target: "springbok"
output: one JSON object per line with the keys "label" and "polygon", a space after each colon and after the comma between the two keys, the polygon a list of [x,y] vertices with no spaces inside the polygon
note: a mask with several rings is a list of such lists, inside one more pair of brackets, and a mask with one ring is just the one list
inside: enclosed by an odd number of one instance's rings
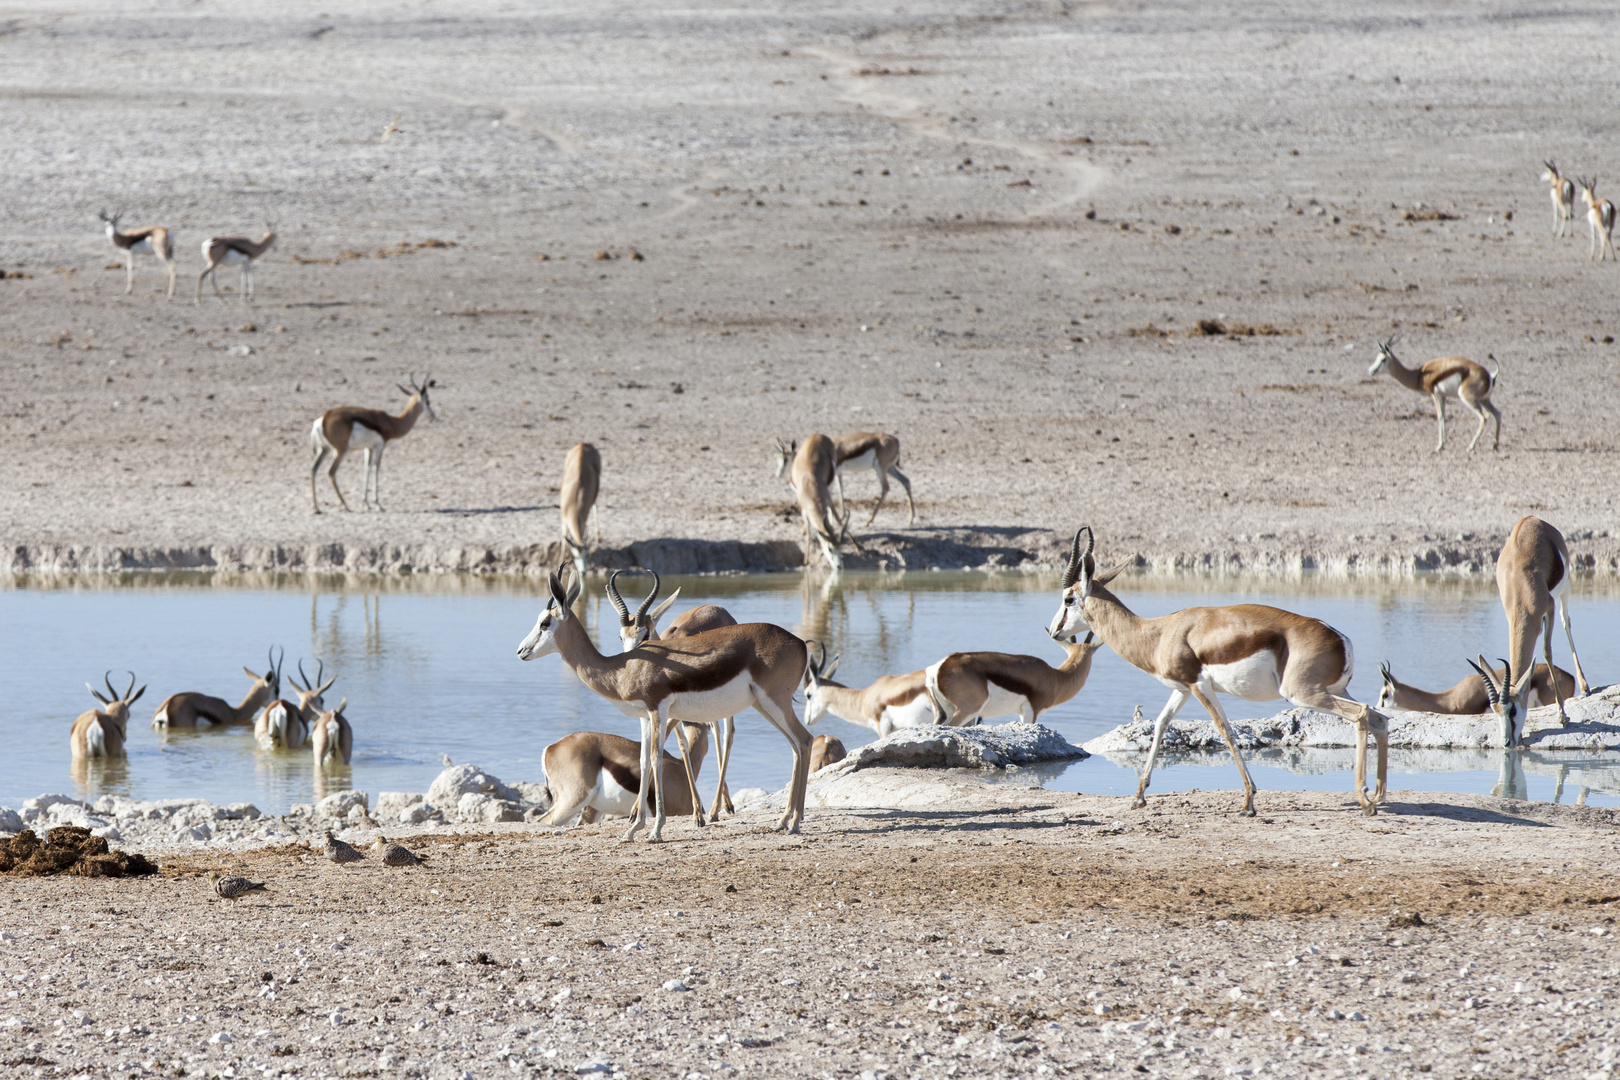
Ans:
{"label": "springbok", "polygon": [[87,682],[87,689],[104,708],[87,711],[75,719],[70,734],[71,756],[76,759],[89,758],[120,758],[125,756],[125,743],[129,707],[143,695],[145,686],[134,692],[135,675],[131,672],[130,684],[121,695],[110,686],[110,671],[103,675],[107,690],[107,697]]}
{"label": "springbok", "polygon": [[217,271],[221,265],[239,265],[239,297],[244,304],[252,301],[254,290],[253,264],[274,245],[276,238],[275,225],[267,222],[266,231],[257,242],[244,237],[213,237],[203,242],[201,248],[206,267],[199,277],[193,304],[200,304],[202,282],[209,278],[216,296],[225,297],[217,282]]}
{"label": "springbok", "polygon": [[267,705],[255,722],[255,738],[261,749],[270,750],[278,748],[297,749],[309,738],[311,723],[324,711],[323,695],[335,681],[335,677],[320,683],[324,673],[324,661],[318,661],[318,674],[312,681],[303,671],[299,660],[299,675],[305,681],[301,684],[296,677],[289,676],[288,680],[299,699],[298,704],[279,698]]}
{"label": "springbok", "polygon": [[[830,486],[836,476],[836,453],[833,441],[822,434],[813,434],[802,443],[784,444],[777,440],[778,453],[788,460],[787,471],[801,513],[806,544],[805,563],[807,569],[812,561],[808,545],[812,534],[818,540],[829,567],[835,571],[842,569],[843,562],[839,549],[848,536],[850,512],[846,506],[840,523],[832,514]],[[778,475],[783,471],[779,464]]]}
{"label": "springbok", "polygon": [[[844,468],[872,467],[876,474],[880,485],[879,497],[865,525],[871,524],[888,493],[890,475],[900,483],[907,497],[910,524],[915,524],[915,510],[909,478],[899,470],[900,444],[898,437],[888,433],[858,432],[834,438],[834,473],[840,509],[847,512],[843,483]],[[777,439],[778,461],[776,475],[780,478],[786,473],[797,448],[797,441],[786,445]]]}
{"label": "springbok", "polygon": [[[1134,807],[1145,807],[1145,794],[1168,724],[1191,697],[1204,706],[1226,743],[1243,780],[1245,792],[1242,814],[1253,817],[1255,788],[1216,696],[1222,692],[1250,701],[1286,700],[1297,706],[1337,714],[1355,724],[1357,730],[1356,793],[1365,814],[1373,815],[1386,790],[1388,747],[1387,717],[1363,704],[1341,696],[1353,675],[1353,653],[1350,640],[1324,622],[1271,607],[1251,604],[1190,608],[1157,618],[1143,618],[1132,612],[1105,587],[1131,563],[1122,563],[1099,573],[1095,569],[1093,533],[1086,525],[1077,531],[1061,587],[1061,604],[1048,630],[1055,638],[1093,629],[1100,641],[1130,663],[1172,689],[1171,697],[1156,720],[1152,744],[1140,777]],[[1377,744],[1377,788],[1370,801],[1365,790],[1367,737],[1370,730]]]}
{"label": "springbok", "polygon": [[864,689],[855,689],[832,680],[840,658],[836,654],[829,663],[818,644],[819,656],[811,656],[805,676],[806,727],[814,726],[829,714],[872,731],[880,738],[886,737],[896,729],[932,726],[938,721],[928,692],[925,670],[918,670],[907,674],[882,676]]}
{"label": "springbok", "polygon": [[104,210],[97,215],[105,224],[106,235],[115,248],[123,254],[126,271],[126,295],[133,293],[133,259],[136,254],[154,255],[167,265],[169,275],[167,296],[172,297],[176,287],[176,267],[173,257],[173,238],[170,230],[162,226],[149,226],[123,231],[117,227],[123,214],[121,210],[109,216]]}
{"label": "springbok", "polygon": [[1558,237],[1572,234],[1572,223],[1575,188],[1574,181],[1561,175],[1555,163],[1550,160],[1544,160],[1544,171],[1541,179],[1549,185],[1554,215],[1553,236]]}
{"label": "springbok", "polygon": [[[600,453],[593,444],[582,442],[573,446],[567,454],[559,498],[562,524],[562,537],[571,553],[577,575],[583,579],[586,567],[586,524],[592,513],[598,495],[601,470]],[[596,544],[600,545],[600,512],[596,516]]]}
{"label": "springbok", "polygon": [[[1556,607],[1571,650],[1579,694],[1591,693],[1574,646],[1568,609],[1569,559],[1566,542],[1559,530],[1538,518],[1528,515],[1516,523],[1497,560],[1496,581],[1509,632],[1509,662],[1503,666],[1521,673],[1520,681],[1500,696],[1511,702],[1511,708],[1496,709],[1503,721],[1504,746],[1518,746],[1535,672],[1534,656],[1537,636],[1541,638],[1546,665],[1552,666],[1551,647],[1552,625]],[[1562,724],[1569,724],[1559,680],[1552,686]]]}
{"label": "springbok", "polygon": [[[654,587],[632,615],[616,586],[616,579],[622,571],[615,571],[609,578],[606,591],[619,616],[621,644],[626,653],[648,640],[678,639],[713,629],[738,625],[737,621],[725,608],[711,604],[701,605],[686,612],[672,621],[661,636],[657,624],[679,596],[680,589],[654,608],[661,586],[661,577],[651,570]],[[722,807],[729,813],[736,813],[725,781],[735,730],[735,717],[726,717],[716,723],[716,743],[719,774],[715,795],[707,820],[717,821]],[[687,777],[692,805],[699,806],[695,784],[696,770],[694,766]]]}
{"label": "springbok", "polygon": [[[577,815],[581,824],[593,824],[601,815],[629,817],[635,813],[641,790],[640,749],[634,741],[617,735],[591,732],[575,732],[545,747],[541,763],[553,803],[536,824],[548,826],[569,824]],[[678,817],[702,809],[684,781],[687,770],[680,760],[664,751],[659,785],[667,788],[666,805]],[[702,725],[681,725],[688,729],[685,734],[693,775],[699,771],[708,746],[708,729]]]}
{"label": "springbok", "polygon": [[242,670],[254,683],[239,706],[232,706],[224,699],[196,692],[184,692],[167,697],[158,707],[152,720],[153,729],[195,728],[201,723],[224,725],[250,723],[260,708],[278,696],[281,677],[281,663],[273,646],[269,652],[269,669],[261,675],[244,666]]}
{"label": "springbok", "polygon": [[1083,642],[1072,636],[1056,639],[1069,655],[1055,668],[1036,656],[990,652],[955,652],[925,669],[928,694],[936,714],[936,722],[948,726],[973,726],[987,718],[1014,715],[1031,724],[1044,712],[1073,698],[1087,682],[1094,655],[1103,643],[1094,641],[1094,632],[1088,632]]}
{"label": "springbok", "polygon": [[345,696],[335,708],[321,713],[314,722],[310,737],[316,769],[322,769],[335,765],[350,765],[353,739],[351,726],[343,714],[347,703]]}
{"label": "springbok", "polygon": [[380,513],[380,459],[387,444],[408,434],[424,411],[432,420],[436,419],[428,394],[437,381],[428,376],[419,384],[408,375],[409,388],[395,384],[408,398],[402,413],[394,415],[381,410],[350,406],[327,409],[314,423],[311,430],[311,442],[314,458],[310,475],[312,502],[315,514],[321,513],[316,492],[316,476],[327,457],[332,457],[327,474],[344,510],[350,510],[336,482],[335,474],[345,455],[353,447],[364,451],[364,471],[362,505],[364,510],[369,491],[372,503]]}
{"label": "springbok", "polygon": [[812,774],[847,757],[847,751],[843,743],[835,736],[823,734],[816,736],[812,744],[809,769]]}
{"label": "springbok", "polygon": [[[797,832],[802,821],[811,737],[794,713],[793,698],[807,661],[806,645],[783,628],[761,623],[723,627],[675,640],[647,641],[630,652],[604,658],[572,608],[581,587],[577,576],[565,593],[558,571],[547,575],[551,598],[516,652],[524,662],[557,653],[581,681],[624,713],[641,721],[641,776],[650,774],[673,719],[710,725],[752,706],[788,739],[794,757],[788,804],[776,828]],[[649,810],[646,784],[625,839],[630,840],[644,825]],[[657,787],[657,817],[651,837],[658,841],[666,816],[663,784]]]}
{"label": "springbok", "polygon": [[1589,258],[1602,262],[1606,258],[1615,258],[1615,251],[1612,242],[1612,234],[1615,222],[1615,206],[1611,200],[1597,198],[1595,192],[1596,178],[1577,180],[1582,199],[1586,206],[1591,240]]}
{"label": "springbok", "polygon": [[1411,390],[1429,394],[1434,402],[1439,428],[1436,453],[1443,448],[1446,430],[1446,402],[1448,398],[1458,400],[1478,418],[1479,424],[1468,449],[1473,451],[1489,417],[1494,418],[1493,449],[1499,449],[1501,414],[1490,398],[1500,371],[1491,372],[1478,363],[1459,356],[1435,358],[1414,369],[1404,366],[1392,351],[1396,338],[1379,343],[1377,356],[1369,369],[1369,375],[1375,375],[1386,368],[1397,382]]}
{"label": "springbok", "polygon": [[[1448,690],[1432,693],[1418,689],[1395,679],[1387,662],[1379,665],[1383,684],[1377,704],[1379,708],[1391,708],[1448,715],[1476,715],[1494,710],[1484,679],[1479,675],[1470,675]],[[1553,668],[1559,686],[1553,687],[1547,665],[1539,664],[1532,679],[1527,708],[1553,703],[1558,694],[1571,697],[1575,688],[1575,678],[1563,669]],[[1499,683],[1503,678],[1503,668],[1491,672]]]}

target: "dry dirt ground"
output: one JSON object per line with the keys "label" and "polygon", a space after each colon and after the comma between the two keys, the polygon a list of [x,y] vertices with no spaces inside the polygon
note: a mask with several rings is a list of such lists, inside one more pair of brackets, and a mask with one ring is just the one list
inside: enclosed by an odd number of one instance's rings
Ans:
{"label": "dry dirt ground", "polygon": [[[298,847],[164,857],[162,877],[116,881],[57,878],[6,881],[0,965],[9,997],[0,1026],[0,1056],[15,1076],[513,1076],[595,1073],[634,1077],[1259,1076],[1612,1077],[1617,1039],[1614,811],[1398,792],[1378,818],[1360,817],[1348,795],[1263,793],[1259,819],[1237,818],[1233,793],[1162,795],[1135,812],[1123,800],[1004,788],[934,772],[928,782],[955,787],[953,810],[812,810],[803,836],[772,833],[770,811],[753,811],[702,833],[675,821],[662,845],[620,843],[620,822],[553,834],[518,825],[483,834],[408,839],[429,861],[417,870],[333,866]],[[273,894],[228,907],[210,896],[203,874],[218,867],[270,882]]]}
{"label": "dry dirt ground", "polygon": [[[187,565],[517,569],[549,562],[562,453],[580,438],[602,447],[604,560],[697,570],[793,565],[799,526],[767,457],[772,438],[878,428],[899,433],[920,503],[917,528],[886,508],[855,565],[1051,563],[1062,535],[1089,520],[1106,556],[1138,549],[1157,564],[1382,569],[1487,564],[1514,519],[1535,512],[1562,526],[1582,562],[1615,569],[1616,268],[1587,262],[1585,235],[1554,241],[1540,161],[1613,177],[1614,8],[1490,3],[971,3],[712,5],[315,4],[99,5],[38,0],[0,18],[0,134],[8,150],[0,290],[0,478],[6,559],[17,568]],[[387,452],[383,515],[310,515],[307,431],[332,404],[398,405],[401,376],[429,371],[440,416]],[[1376,339],[1398,332],[1408,361],[1456,353],[1501,362],[1502,449],[1465,452],[1473,421],[1454,407],[1451,443],[1437,456],[1429,400],[1367,372]],[[256,231],[271,218],[280,240],[257,272],[258,302],[191,301],[204,237]],[[95,212],[124,207],[126,224],[165,223],[177,234],[181,294],[168,303],[149,257],[129,298]],[[341,475],[353,500],[361,474],[352,462]]]}

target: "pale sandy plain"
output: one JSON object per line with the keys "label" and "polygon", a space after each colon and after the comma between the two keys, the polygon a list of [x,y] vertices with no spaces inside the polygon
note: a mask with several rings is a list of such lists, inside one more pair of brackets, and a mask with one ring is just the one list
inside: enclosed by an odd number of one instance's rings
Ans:
{"label": "pale sandy plain", "polygon": [[[1107,556],[1139,551],[1156,565],[1386,569],[1488,565],[1513,520],[1537,512],[1562,527],[1583,562],[1614,570],[1616,268],[1587,263],[1585,234],[1555,242],[1539,162],[1612,177],[1613,11],[1513,4],[907,4],[649,5],[12,4],[0,26],[0,127],[8,161],[0,267],[33,277],[0,281],[0,477],[6,557],[14,568],[180,565],[530,568],[548,562],[562,452],[580,438],[602,447],[604,560],[701,570],[793,565],[799,524],[767,458],[773,437],[877,428],[899,433],[919,499],[919,527],[887,508],[851,565],[1051,565],[1062,536],[1090,521]],[[383,515],[311,516],[306,477],[310,421],[331,404],[399,405],[395,384],[409,371],[435,375],[439,416],[386,454]],[[1376,338],[1399,331],[1408,360],[1456,353],[1502,363],[1503,450],[1464,452],[1472,421],[1454,415],[1452,442],[1437,456],[1429,401],[1367,371]],[[259,304],[190,303],[205,236],[258,230],[271,217],[282,238],[258,272]],[[177,230],[182,295],[166,304],[150,259],[129,299],[94,214],[105,206]],[[1187,336],[1206,318],[1279,336]],[[1404,221],[1419,204],[1454,219]]]}

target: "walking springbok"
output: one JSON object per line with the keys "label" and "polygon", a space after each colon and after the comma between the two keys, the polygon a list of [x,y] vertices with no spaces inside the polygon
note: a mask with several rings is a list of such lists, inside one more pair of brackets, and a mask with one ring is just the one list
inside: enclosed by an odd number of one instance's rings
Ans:
{"label": "walking springbok", "polygon": [[387,444],[408,434],[424,411],[433,420],[437,420],[428,394],[437,381],[426,375],[420,384],[408,375],[409,388],[395,384],[409,397],[402,412],[394,415],[381,410],[350,406],[327,409],[314,423],[310,432],[314,458],[310,475],[312,502],[315,514],[321,513],[316,492],[316,476],[328,456],[332,458],[327,474],[344,510],[350,510],[337,484],[335,473],[349,449],[360,448],[364,453],[362,508],[366,508],[368,491],[372,503],[380,513],[380,459]]}
{"label": "walking springbok", "polygon": [[[837,488],[840,510],[847,512],[843,483],[843,473],[846,467],[857,468],[870,466],[876,473],[880,486],[879,497],[865,525],[871,524],[888,493],[890,475],[900,483],[907,497],[910,524],[915,524],[915,510],[909,478],[899,470],[900,444],[898,437],[887,433],[860,432],[834,437],[834,477]],[[778,463],[776,475],[780,478],[786,473],[797,448],[797,441],[786,445],[777,439]]]}
{"label": "walking springbok", "polygon": [[1549,185],[1554,215],[1553,236],[1558,237],[1572,234],[1572,222],[1575,191],[1575,185],[1572,180],[1561,175],[1555,163],[1550,160],[1544,160],[1543,181]]}
{"label": "walking springbok", "polygon": [[812,656],[807,666],[805,679],[806,727],[814,726],[829,714],[872,731],[880,738],[886,737],[896,729],[932,726],[938,722],[928,691],[925,671],[920,670],[901,675],[884,675],[862,690],[833,681],[840,657],[835,655],[829,663],[818,643],[819,656]]}
{"label": "walking springbok", "polygon": [[1057,639],[1069,655],[1055,668],[1035,656],[989,652],[961,652],[952,654],[925,669],[928,694],[936,713],[936,722],[948,726],[973,726],[987,718],[1014,715],[1031,724],[1044,712],[1073,698],[1087,682],[1094,655],[1103,643],[1094,641],[1094,632],[1088,632],[1083,642],[1073,636]]}
{"label": "walking springbok", "polygon": [[[593,824],[601,815],[629,817],[635,813],[641,790],[640,748],[634,741],[617,735],[591,732],[575,732],[547,746],[542,754],[542,766],[553,803],[536,824],[547,826],[568,824],[577,816],[581,824]],[[660,786],[667,788],[666,807],[678,817],[702,810],[684,782],[686,767],[674,756],[664,751],[661,756]],[[708,730],[704,725],[684,725],[694,774],[700,770],[708,745]]]}
{"label": "walking springbok", "polygon": [[[1534,656],[1537,636],[1541,638],[1545,663],[1552,667],[1551,644],[1555,605],[1573,656],[1576,683],[1581,696],[1591,692],[1574,646],[1568,610],[1569,560],[1566,542],[1559,530],[1538,518],[1528,515],[1516,523],[1498,558],[1495,577],[1509,632],[1509,661],[1503,666],[1522,673],[1517,686],[1508,681],[1509,690],[1500,694],[1504,705],[1496,710],[1503,720],[1504,745],[1510,748],[1520,744],[1528,696],[1535,679]],[[1560,680],[1552,685],[1562,724],[1569,724]]]}
{"label": "walking springbok", "polygon": [[268,704],[255,722],[255,739],[261,749],[270,750],[278,748],[297,749],[309,738],[311,724],[324,710],[323,694],[335,683],[335,677],[320,683],[324,673],[324,661],[318,661],[318,674],[312,681],[303,671],[299,660],[299,676],[305,680],[301,684],[296,677],[289,676],[288,680],[299,699],[297,704],[280,698]]}
{"label": "walking springbok", "polygon": [[1458,400],[1478,418],[1478,428],[1467,449],[1473,451],[1489,417],[1494,418],[1493,449],[1499,449],[1501,413],[1490,400],[1499,372],[1491,372],[1478,363],[1459,356],[1435,358],[1414,369],[1404,366],[1392,351],[1396,338],[1379,343],[1377,356],[1369,369],[1369,375],[1375,375],[1386,368],[1397,382],[1411,390],[1429,394],[1434,402],[1439,428],[1436,453],[1443,448],[1446,430],[1446,402],[1448,398]]}
{"label": "walking springbok", "polygon": [[1596,198],[1596,178],[1577,180],[1582,199],[1586,206],[1591,241],[1589,257],[1596,261],[1602,261],[1606,258],[1616,258],[1612,240],[1612,234],[1615,222],[1615,206],[1611,200]]}
{"label": "walking springbok", "polygon": [[267,223],[266,231],[257,242],[244,237],[213,237],[203,242],[201,248],[206,267],[199,277],[193,304],[200,304],[202,282],[206,279],[211,280],[215,294],[223,299],[224,295],[218,286],[217,271],[221,265],[239,265],[239,297],[243,303],[251,302],[254,292],[253,264],[274,245],[276,238],[274,223]]}
{"label": "walking springbok", "polygon": [[314,762],[317,770],[336,765],[350,765],[353,739],[351,726],[344,715],[347,701],[345,696],[335,709],[325,711],[317,717],[310,735]]}
{"label": "walking springbok", "polygon": [[[1387,662],[1379,665],[1383,684],[1377,704],[1379,708],[1391,708],[1448,715],[1476,715],[1494,710],[1485,681],[1480,675],[1470,675],[1448,690],[1432,693],[1418,689],[1395,679]],[[1553,668],[1559,686],[1553,687],[1547,665],[1539,663],[1533,676],[1526,708],[1552,703],[1558,695],[1573,696],[1576,683],[1572,675],[1560,668]],[[1504,677],[1504,669],[1499,668],[1491,673],[1499,683]]]}
{"label": "walking springbok", "polygon": [[835,736],[823,734],[816,736],[812,744],[809,770],[812,775],[829,765],[834,764],[848,756],[844,744]]}
{"label": "walking springbok", "polygon": [[[807,662],[806,644],[787,631],[771,624],[745,624],[718,628],[677,640],[647,641],[632,651],[604,658],[572,607],[581,587],[577,576],[565,593],[558,571],[547,575],[551,598],[516,652],[524,662],[557,653],[582,682],[625,714],[641,721],[641,776],[650,775],[673,719],[710,725],[752,706],[786,737],[794,755],[787,807],[776,828],[797,832],[802,821],[811,737],[793,711],[793,697]],[[646,824],[649,792],[644,784],[636,813],[624,838],[629,841]],[[666,817],[664,784],[657,787],[657,816],[651,839],[659,840]]]}
{"label": "walking springbok", "polygon": [[806,545],[805,564],[807,569],[812,562],[809,547],[811,534],[818,540],[830,568],[835,571],[842,569],[842,558],[839,549],[848,536],[850,512],[846,506],[840,523],[832,514],[830,486],[836,476],[836,450],[832,440],[822,434],[812,434],[802,444],[795,442],[790,446],[777,441],[778,452],[788,460],[789,481],[795,493],[802,519]]}
{"label": "walking springbok", "polygon": [[[572,555],[576,573],[582,580],[586,569],[586,524],[592,513],[598,495],[601,470],[600,453],[593,444],[582,442],[572,447],[567,454],[559,498],[562,523],[562,536]],[[600,545],[600,513],[596,517],[596,543]]]}
{"label": "walking springbok", "polygon": [[103,210],[97,215],[105,224],[106,235],[115,248],[123,254],[126,271],[126,295],[133,293],[133,260],[135,254],[154,255],[166,264],[169,274],[167,296],[172,297],[176,287],[176,267],[173,257],[173,239],[170,230],[162,226],[148,226],[125,231],[119,230],[118,224],[123,214],[122,210],[110,216]]}
{"label": "walking springbok", "polygon": [[[654,608],[661,586],[661,577],[654,571],[646,571],[653,576],[653,588],[632,615],[616,586],[616,579],[622,571],[615,571],[609,578],[606,591],[619,616],[621,644],[626,653],[648,640],[678,639],[713,629],[738,625],[737,621],[725,608],[710,604],[694,608],[675,618],[661,636],[656,624],[679,597],[680,589]],[[707,820],[717,821],[722,807],[729,813],[736,813],[725,781],[735,730],[735,717],[727,716],[716,723],[716,745],[719,773],[715,796]],[[695,785],[696,767],[687,776],[692,804],[701,812]]]}
{"label": "walking springbok", "polygon": [[224,699],[196,692],[184,692],[167,697],[158,707],[151,722],[154,729],[196,728],[202,723],[224,725],[249,723],[261,707],[278,696],[281,677],[281,662],[272,646],[269,652],[269,669],[261,675],[244,666],[242,670],[254,683],[239,706],[232,706]]}
{"label": "walking springbok", "polygon": [[[1388,751],[1387,717],[1363,704],[1341,696],[1353,674],[1353,650],[1348,639],[1324,622],[1267,606],[1249,604],[1190,608],[1157,618],[1143,618],[1132,612],[1105,587],[1130,564],[1124,562],[1100,573],[1095,570],[1093,533],[1087,525],[1077,531],[1061,588],[1061,604],[1048,630],[1055,638],[1088,629],[1122,658],[1173,689],[1169,700],[1156,720],[1152,744],[1140,777],[1134,807],[1145,807],[1145,794],[1168,724],[1191,697],[1203,705],[1225,741],[1243,779],[1245,794],[1242,814],[1253,817],[1255,788],[1216,696],[1222,692],[1250,701],[1286,700],[1294,705],[1340,715],[1357,726],[1356,793],[1365,814],[1372,816],[1385,795]],[[1377,744],[1377,789],[1370,800],[1365,791],[1367,738],[1370,731]]]}
{"label": "walking springbok", "polygon": [[103,675],[107,690],[106,696],[88,683],[86,688],[104,708],[87,711],[75,719],[70,734],[71,756],[76,759],[89,758],[120,758],[125,756],[125,744],[129,707],[143,695],[145,686],[134,692],[135,675],[131,672],[130,684],[121,695],[110,686],[110,671]]}

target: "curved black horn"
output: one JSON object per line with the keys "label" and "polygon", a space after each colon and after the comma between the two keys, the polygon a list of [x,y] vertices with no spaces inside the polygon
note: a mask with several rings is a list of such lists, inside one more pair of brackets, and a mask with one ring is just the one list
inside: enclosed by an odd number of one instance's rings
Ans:
{"label": "curved black horn", "polygon": [[1082,526],[1075,534],[1072,548],[1062,580],[1061,589],[1066,590],[1073,585],[1077,577],[1080,555],[1080,539],[1082,532],[1086,532],[1086,527]]}
{"label": "curved black horn", "polygon": [[1395,680],[1388,662],[1383,660],[1378,667],[1384,682],[1393,684]]}
{"label": "curved black horn", "polygon": [[1473,660],[1468,660],[1469,665],[1481,676],[1485,686],[1488,700],[1492,706],[1498,705],[1500,701],[1491,675],[1481,663],[1477,663]]}
{"label": "curved black horn", "polygon": [[618,613],[621,626],[628,627],[632,624],[632,618],[625,602],[616,587],[616,579],[623,570],[615,570],[610,576],[605,588],[605,592]]}
{"label": "curved black horn", "polygon": [[104,682],[109,696],[109,700],[118,700],[119,696],[110,682],[110,669],[104,673]]}
{"label": "curved black horn", "polygon": [[135,674],[127,669],[126,673],[130,675],[130,680],[128,685],[123,694],[119,696],[119,700],[130,700],[130,696],[134,689],[137,680]]}
{"label": "curved black horn", "polygon": [[1500,694],[1505,698],[1510,697],[1515,691],[1511,666],[1508,660],[1499,657],[1499,662],[1503,667],[1503,679]]}
{"label": "curved black horn", "polygon": [[653,578],[653,586],[651,591],[638,607],[635,615],[637,622],[645,617],[656,599],[661,589],[661,579],[656,571],[649,570]]}
{"label": "curved black horn", "polygon": [[302,658],[298,659],[298,671],[299,677],[303,680],[302,685],[294,681],[294,685],[306,690],[310,689],[313,685],[304,671],[302,667]]}

